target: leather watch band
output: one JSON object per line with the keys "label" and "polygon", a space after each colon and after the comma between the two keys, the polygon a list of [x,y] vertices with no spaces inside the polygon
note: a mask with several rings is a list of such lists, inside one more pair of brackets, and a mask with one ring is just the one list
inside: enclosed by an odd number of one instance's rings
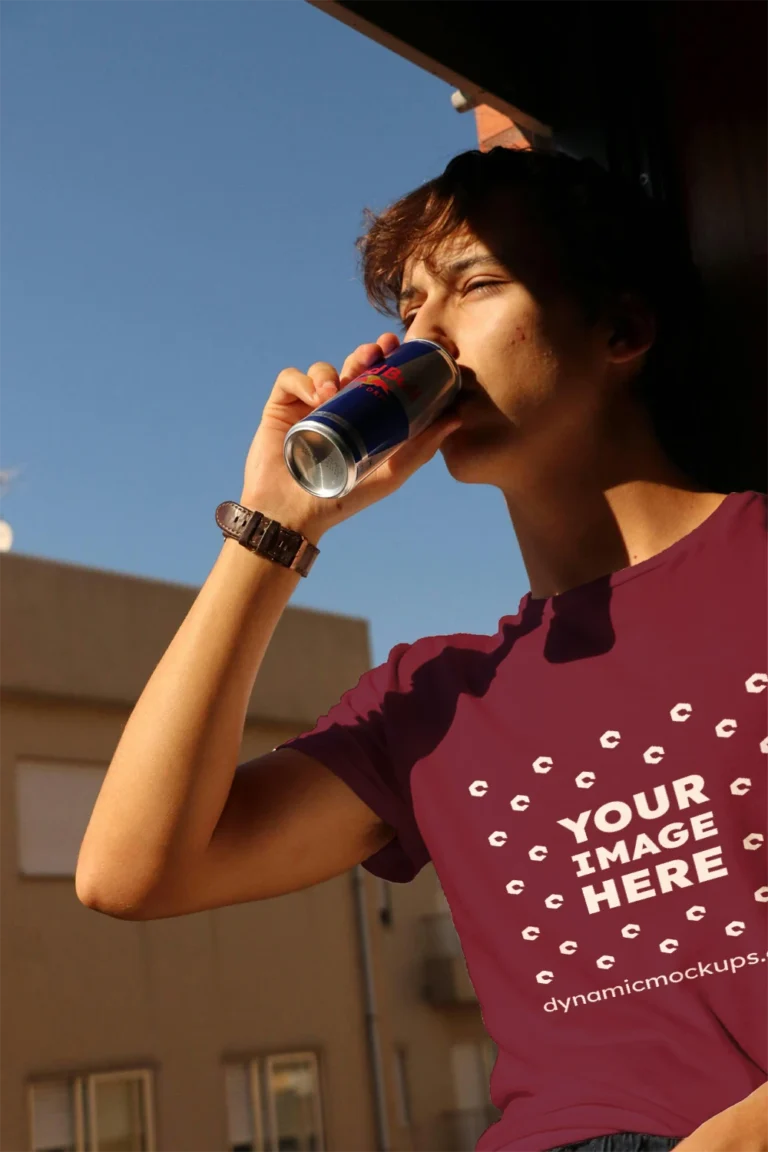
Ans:
{"label": "leather watch band", "polygon": [[279,522],[267,518],[263,513],[251,510],[231,501],[225,501],[216,508],[216,521],[225,536],[236,540],[248,549],[306,578],[320,550],[314,546],[300,533],[282,526]]}

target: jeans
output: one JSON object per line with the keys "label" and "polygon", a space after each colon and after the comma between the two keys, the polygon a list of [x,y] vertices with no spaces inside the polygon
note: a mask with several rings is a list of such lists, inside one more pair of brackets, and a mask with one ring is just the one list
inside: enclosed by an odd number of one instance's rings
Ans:
{"label": "jeans", "polygon": [[667,1152],[681,1142],[683,1137],[671,1137],[629,1132],[623,1132],[598,1136],[581,1142],[547,1150],[547,1152]]}

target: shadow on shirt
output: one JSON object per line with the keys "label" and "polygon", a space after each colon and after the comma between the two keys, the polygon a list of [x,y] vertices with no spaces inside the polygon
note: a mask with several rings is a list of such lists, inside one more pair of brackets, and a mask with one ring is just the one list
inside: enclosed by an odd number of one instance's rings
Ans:
{"label": "shadow on shirt", "polygon": [[[429,858],[413,815],[410,781],[412,767],[437,750],[454,723],[459,697],[468,695],[480,700],[487,694],[499,670],[516,645],[542,627],[547,629],[542,643],[531,656],[555,665],[599,656],[610,651],[616,640],[610,613],[611,591],[609,575],[547,601],[525,597],[518,616],[501,620],[499,634],[478,636],[475,648],[447,642],[434,657],[417,666],[409,677],[401,664],[415,646],[405,643],[393,650],[385,671],[390,683],[382,697],[355,700],[357,715],[352,723],[333,723],[328,731],[347,749],[347,761],[360,765],[360,752],[377,782],[369,777],[366,800],[377,809],[382,791],[396,794],[398,811],[385,820],[399,833],[400,847],[393,840],[371,859],[384,868],[388,879],[408,881]],[[400,677],[402,687],[391,688]],[[552,605],[545,622],[546,604]],[[525,660],[519,672],[525,677]],[[401,849],[410,860],[406,865]]]}

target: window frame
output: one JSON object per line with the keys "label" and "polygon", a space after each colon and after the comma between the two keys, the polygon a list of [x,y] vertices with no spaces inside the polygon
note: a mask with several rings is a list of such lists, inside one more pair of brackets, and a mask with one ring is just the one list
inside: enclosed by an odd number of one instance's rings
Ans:
{"label": "window frame", "polygon": [[98,1135],[96,1119],[96,1101],[95,1088],[99,1082],[126,1080],[138,1080],[142,1086],[141,1098],[144,1115],[146,1139],[146,1152],[157,1152],[156,1139],[154,1081],[154,1070],[147,1066],[135,1066],[126,1068],[91,1072],[87,1071],[36,1076],[28,1080],[26,1086],[28,1139],[30,1152],[37,1152],[34,1115],[35,1109],[34,1093],[36,1088],[52,1084],[64,1084],[69,1092],[73,1115],[75,1152],[98,1152]]}
{"label": "window frame", "polygon": [[309,1050],[270,1054],[264,1057],[265,1093],[270,1129],[270,1140],[277,1150],[278,1139],[275,1094],[272,1089],[270,1072],[274,1064],[288,1060],[299,1062],[305,1060],[309,1061],[315,1090],[313,1096],[314,1110],[319,1146],[317,1152],[322,1152],[326,1146],[318,1056],[316,1052]]}
{"label": "window frame", "polygon": [[[228,1067],[236,1067],[245,1069],[247,1090],[249,1095],[250,1112],[253,1123],[252,1143],[255,1152],[263,1152],[266,1146],[266,1136],[263,1119],[263,1097],[259,1061],[259,1057],[227,1057],[222,1061],[225,1102],[225,1110],[227,1105],[226,1090],[226,1075]],[[231,1147],[229,1135],[229,1123],[230,1119],[228,1109],[226,1114],[227,1124],[227,1144],[228,1152]]]}
{"label": "window frame", "polygon": [[[272,1089],[271,1071],[274,1066],[288,1061],[309,1064],[314,1084],[313,1109],[319,1145],[318,1152],[326,1152],[326,1136],[319,1054],[315,1050],[302,1050],[260,1053],[253,1055],[226,1055],[222,1062],[224,1070],[229,1066],[240,1066],[246,1069],[254,1128],[252,1140],[254,1152],[266,1152],[267,1148],[276,1150],[279,1139],[277,1120],[276,1096]],[[228,1132],[226,1147],[230,1148]]]}

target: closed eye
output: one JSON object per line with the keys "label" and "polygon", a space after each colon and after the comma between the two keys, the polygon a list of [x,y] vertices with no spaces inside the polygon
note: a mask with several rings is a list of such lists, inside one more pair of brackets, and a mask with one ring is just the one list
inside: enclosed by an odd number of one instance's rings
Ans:
{"label": "closed eye", "polygon": [[471,284],[465,289],[465,293],[474,291],[477,289],[497,289],[502,287],[504,283],[503,281],[492,280],[488,281],[475,282]]}
{"label": "closed eye", "polygon": [[[467,286],[461,295],[466,295],[477,290],[484,290],[490,292],[500,289],[504,286],[505,281],[494,280],[474,282]],[[415,310],[402,317],[401,328],[406,332],[414,319],[418,310]]]}

